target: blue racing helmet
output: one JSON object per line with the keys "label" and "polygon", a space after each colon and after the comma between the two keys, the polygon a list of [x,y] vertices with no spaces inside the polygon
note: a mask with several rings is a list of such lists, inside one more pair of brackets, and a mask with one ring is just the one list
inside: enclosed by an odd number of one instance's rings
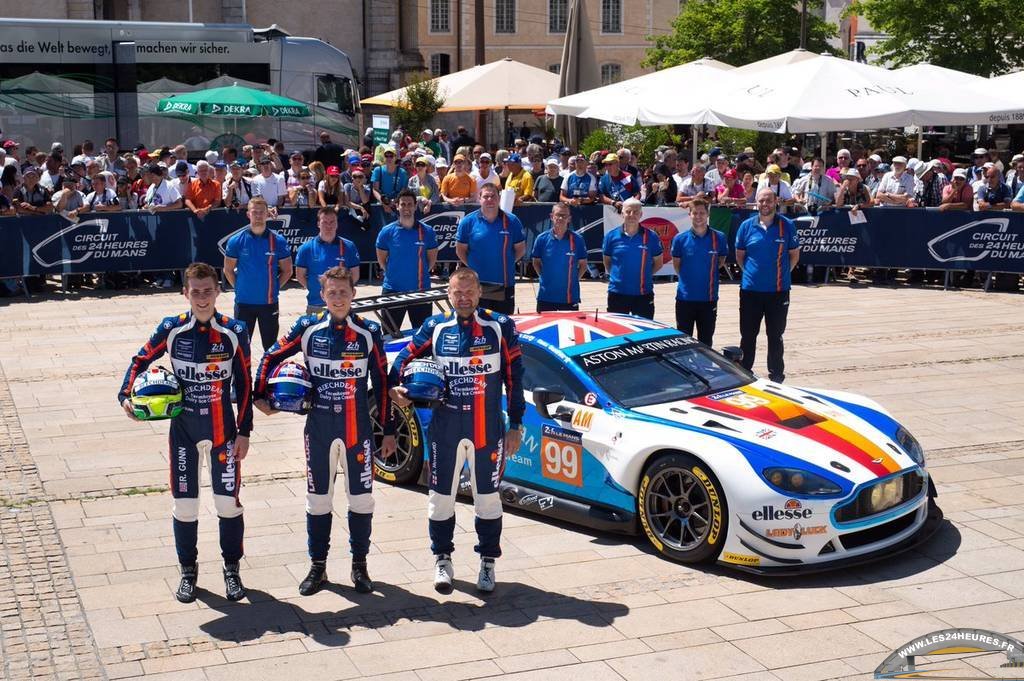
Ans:
{"label": "blue racing helmet", "polygon": [[401,375],[402,387],[407,389],[407,397],[419,406],[431,406],[441,401],[444,395],[445,389],[444,371],[438,363],[430,359],[415,359],[407,364]]}
{"label": "blue racing helmet", "polygon": [[276,410],[303,414],[308,412],[311,406],[311,398],[312,384],[309,372],[304,365],[290,361],[279,364],[272,372],[268,381],[269,389],[268,400],[272,408]]}

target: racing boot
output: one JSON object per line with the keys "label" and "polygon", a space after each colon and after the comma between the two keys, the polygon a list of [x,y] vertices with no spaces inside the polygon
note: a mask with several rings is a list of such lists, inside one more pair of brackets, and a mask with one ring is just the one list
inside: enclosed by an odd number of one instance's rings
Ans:
{"label": "racing boot", "polygon": [[327,580],[326,569],[326,561],[313,561],[307,575],[302,581],[299,586],[299,593],[304,596],[312,595],[319,591]]}
{"label": "racing boot", "polygon": [[482,592],[489,593],[494,590],[496,581],[495,572],[495,559],[490,557],[483,557],[481,560],[477,583],[477,590]]}
{"label": "racing boot", "polygon": [[366,560],[361,561],[353,561],[351,571],[351,579],[354,585],[356,592],[361,593],[371,593],[374,587],[373,583],[368,573]]}
{"label": "racing boot", "polygon": [[198,568],[197,564],[181,565],[181,580],[175,594],[176,599],[180,602],[185,603],[193,603],[196,599],[196,588],[198,573]]}
{"label": "racing boot", "polygon": [[238,601],[246,597],[246,592],[241,580],[239,572],[239,564],[236,562],[232,563],[225,563],[223,573],[225,585],[226,597],[229,601]]}
{"label": "racing boot", "polygon": [[441,554],[436,557],[434,576],[434,587],[437,592],[446,595],[451,594],[453,590],[454,570],[450,555],[448,554]]}

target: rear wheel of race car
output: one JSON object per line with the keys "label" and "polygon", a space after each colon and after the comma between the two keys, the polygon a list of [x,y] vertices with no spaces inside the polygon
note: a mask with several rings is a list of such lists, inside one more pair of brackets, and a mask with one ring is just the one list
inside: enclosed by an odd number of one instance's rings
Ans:
{"label": "rear wheel of race car", "polygon": [[372,404],[370,411],[374,437],[374,471],[376,479],[395,484],[407,484],[416,482],[420,474],[423,463],[423,432],[413,408],[400,408],[393,404],[391,406],[395,419],[397,448],[394,454],[386,458],[381,455],[381,444],[383,433],[378,417],[376,404]]}
{"label": "rear wheel of race car", "polygon": [[684,563],[696,563],[710,561],[717,557],[725,540],[728,518],[724,491],[714,474],[704,463],[692,456],[680,453],[662,455],[649,463],[642,477],[637,497],[639,518],[645,534],[654,547],[665,556]]}

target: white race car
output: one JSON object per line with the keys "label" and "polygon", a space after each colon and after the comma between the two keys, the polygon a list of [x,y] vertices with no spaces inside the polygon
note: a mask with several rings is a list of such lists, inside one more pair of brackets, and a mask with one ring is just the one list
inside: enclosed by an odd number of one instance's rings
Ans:
{"label": "white race car", "polygon": [[[714,561],[758,573],[803,573],[886,557],[919,544],[935,530],[942,518],[920,444],[886,410],[867,398],[842,392],[797,388],[759,379],[737,364],[738,349],[719,354],[679,331],[645,319],[617,314],[565,312],[515,316],[523,353],[527,396],[524,442],[519,452],[508,459],[500,487],[506,505],[608,531],[645,534],[660,554],[687,563]],[[409,409],[399,420],[400,450],[393,458],[376,460],[377,477],[390,482],[416,482],[422,476],[429,411]],[[387,344],[391,360],[407,340],[397,339]]]}

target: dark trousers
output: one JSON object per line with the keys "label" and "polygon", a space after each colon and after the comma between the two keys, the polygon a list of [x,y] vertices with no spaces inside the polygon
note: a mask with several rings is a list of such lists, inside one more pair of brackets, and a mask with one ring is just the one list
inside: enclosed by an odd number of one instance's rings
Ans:
{"label": "dark trousers", "polygon": [[703,302],[682,301],[677,300],[675,305],[676,323],[678,329],[688,335],[693,336],[695,325],[697,332],[697,340],[711,348],[717,320],[717,301]]}
{"label": "dark trousers", "polygon": [[654,296],[653,292],[645,295],[630,295],[615,293],[609,291],[608,295],[607,312],[616,313],[632,314],[650,319],[654,319]]}
{"label": "dark trousers", "polygon": [[[415,330],[420,328],[427,318],[431,316],[432,304],[428,302],[401,306],[397,306],[388,308],[387,315],[381,314],[385,333],[390,334],[396,334],[400,331],[403,319],[408,314],[411,328]],[[397,292],[389,289],[382,289],[381,295],[387,295]]]}
{"label": "dark trousers", "polygon": [[562,302],[558,303],[538,300],[536,310],[538,313],[550,311],[578,311],[580,305]]}
{"label": "dark trousers", "polygon": [[256,326],[258,322],[263,349],[267,350],[276,342],[279,330],[279,307],[277,303],[260,305],[239,303],[235,302],[234,317],[245,323],[251,340],[255,337]]}
{"label": "dark trousers", "polygon": [[[502,290],[499,284],[482,283],[485,294],[481,297],[480,306],[498,313],[509,315],[515,314],[515,286],[506,287]],[[498,287],[496,291],[494,287]]]}
{"label": "dark trousers", "polygon": [[743,352],[742,365],[749,370],[753,367],[755,356],[757,339],[763,318],[768,342],[767,366],[770,380],[780,383],[784,381],[784,351],[783,336],[787,323],[790,295],[789,291],[777,292],[765,292],[740,290],[740,318],[741,348]]}

